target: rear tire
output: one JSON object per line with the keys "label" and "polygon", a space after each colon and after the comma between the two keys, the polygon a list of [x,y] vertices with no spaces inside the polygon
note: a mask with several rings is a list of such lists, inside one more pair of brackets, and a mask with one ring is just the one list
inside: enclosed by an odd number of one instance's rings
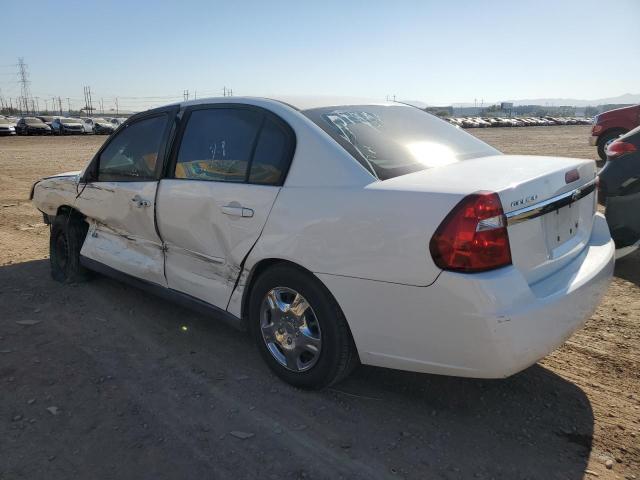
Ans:
{"label": "rear tire", "polygon": [[[312,275],[294,266],[281,264],[268,269],[257,278],[250,293],[249,304],[249,320],[251,333],[264,360],[275,374],[286,382],[296,387],[308,389],[321,389],[338,382],[346,377],[358,363],[357,351],[348,326],[340,307],[327,289]],[[269,311],[267,295],[275,291],[285,291],[292,299],[296,294],[300,295],[308,307],[300,319],[290,318],[286,328],[278,328],[279,323],[272,317]],[[282,363],[286,352],[287,341],[293,350],[299,345],[303,345],[310,336],[302,332],[314,332],[316,350],[312,354],[304,350],[292,369]],[[273,325],[275,335],[272,342],[268,342],[264,333],[269,325]],[[291,316],[296,317],[295,310],[285,308],[284,311],[294,312]],[[294,326],[303,324],[299,329]]]}
{"label": "rear tire", "polygon": [[87,280],[89,277],[89,271],[80,264],[80,253],[88,228],[87,224],[83,221],[65,214],[61,214],[56,217],[51,226],[50,241],[50,265],[52,278],[57,281],[63,283],[75,283]]}

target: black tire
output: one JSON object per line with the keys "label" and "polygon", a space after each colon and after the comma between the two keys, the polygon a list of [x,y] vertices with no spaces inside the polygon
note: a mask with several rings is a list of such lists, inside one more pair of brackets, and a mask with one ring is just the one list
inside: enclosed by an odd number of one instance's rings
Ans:
{"label": "black tire", "polygon": [[608,143],[612,140],[625,133],[624,130],[613,130],[606,132],[598,138],[597,147],[598,155],[602,161],[606,161],[607,157],[606,154],[605,149]]}
{"label": "black tire", "polygon": [[50,235],[50,258],[51,274],[53,279],[62,283],[75,283],[87,280],[89,276],[89,271],[80,264],[80,251],[86,235],[88,228],[87,224],[81,220],[65,214],[57,215],[52,224]]}
{"label": "black tire", "polygon": [[[345,378],[358,363],[357,351],[344,315],[334,298],[321,282],[310,274],[292,265],[281,264],[270,268],[259,275],[252,287],[249,300],[249,315],[250,331],[263,358],[274,373],[284,381],[298,388],[313,389],[322,389],[338,382]],[[262,302],[269,291],[277,287],[285,287],[299,292],[307,301],[315,313],[321,332],[321,349],[316,363],[306,371],[293,371],[280,364],[268,349],[260,328],[260,314]]]}

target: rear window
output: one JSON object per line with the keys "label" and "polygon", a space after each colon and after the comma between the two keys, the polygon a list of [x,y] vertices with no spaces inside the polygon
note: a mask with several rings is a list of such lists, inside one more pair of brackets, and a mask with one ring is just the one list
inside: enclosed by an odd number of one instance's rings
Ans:
{"label": "rear window", "polygon": [[403,105],[384,106],[376,105],[352,105],[346,106],[312,109],[302,112],[326,132],[378,179],[383,180],[410,173],[478,157],[499,154],[500,152],[469,134],[417,108]]}

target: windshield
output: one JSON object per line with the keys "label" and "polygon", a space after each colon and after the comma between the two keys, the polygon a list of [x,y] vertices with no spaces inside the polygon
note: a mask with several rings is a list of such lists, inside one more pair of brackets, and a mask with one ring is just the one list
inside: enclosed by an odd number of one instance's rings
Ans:
{"label": "windshield", "polygon": [[108,121],[103,118],[97,118],[93,119],[94,123],[109,123]]}
{"label": "windshield", "polygon": [[478,157],[499,154],[498,151],[469,134],[417,108],[404,105],[383,106],[377,105],[359,105],[312,109],[302,112],[340,144],[377,178],[383,180],[410,173]]}
{"label": "windshield", "polygon": [[71,118],[62,118],[61,117],[60,122],[64,124],[65,123],[80,123],[80,120],[75,119]]}
{"label": "windshield", "polygon": [[37,125],[35,124],[40,124],[44,123],[40,120],[36,118],[25,118],[25,122],[28,124]]}
{"label": "windshield", "polygon": [[44,122],[50,122],[52,121],[54,117],[50,116],[40,116],[42,117],[37,117]]}

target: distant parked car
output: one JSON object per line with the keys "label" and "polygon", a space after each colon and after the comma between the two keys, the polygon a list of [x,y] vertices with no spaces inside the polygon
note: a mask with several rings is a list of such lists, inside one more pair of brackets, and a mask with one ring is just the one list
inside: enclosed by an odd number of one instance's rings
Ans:
{"label": "distant parked car", "polygon": [[53,116],[37,116],[36,118],[40,119],[43,122],[50,127],[51,127],[53,120],[59,117]]}
{"label": "distant parked car", "polygon": [[83,134],[84,130],[83,125],[80,119],[68,118],[55,118],[52,123],[51,128],[54,133],[58,135],[79,134]]}
{"label": "distant parked car", "polygon": [[11,121],[3,117],[1,118],[0,119],[0,136],[16,135],[15,126]]}
{"label": "distant parked car", "polygon": [[84,134],[89,134],[94,133],[94,123],[92,118],[81,118]]}
{"label": "distant parked car", "polygon": [[606,149],[607,161],[604,167],[599,173],[600,181],[599,201],[606,207],[606,216],[610,231],[617,248],[617,257],[623,256],[637,249],[640,244],[640,184],[640,126],[609,143]]}
{"label": "distant parked car", "polygon": [[93,133],[98,134],[104,134],[109,135],[115,131],[116,127],[112,123],[107,120],[103,118],[93,118]]}
{"label": "distant parked car", "polygon": [[479,126],[475,120],[471,118],[466,118],[462,119],[462,126],[465,128],[475,128]]}
{"label": "distant parked car", "polygon": [[24,135],[46,135],[51,134],[51,128],[47,125],[41,120],[35,117],[22,117],[18,122],[15,128],[17,134]]}
{"label": "distant parked car", "polygon": [[598,155],[602,160],[606,160],[607,156],[605,150],[608,144],[614,141],[616,138],[640,125],[640,105],[636,105],[629,107],[621,108],[608,111],[595,116],[593,122],[592,132],[589,141],[591,146],[597,146]]}

